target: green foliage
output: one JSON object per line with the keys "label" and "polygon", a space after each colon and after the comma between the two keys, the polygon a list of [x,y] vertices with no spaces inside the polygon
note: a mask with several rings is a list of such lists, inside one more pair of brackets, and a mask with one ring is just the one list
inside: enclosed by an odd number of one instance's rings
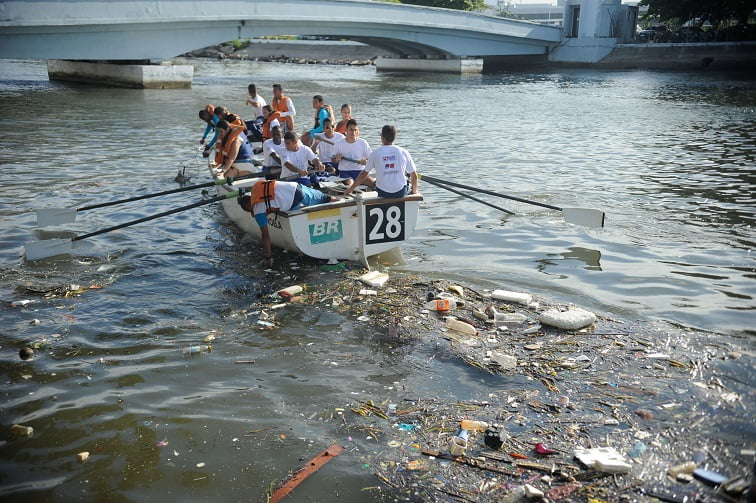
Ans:
{"label": "green foliage", "polygon": [[418,5],[451,9],[469,11],[482,11],[486,9],[486,5],[484,0],[401,0],[401,3],[406,4]]}
{"label": "green foliage", "polygon": [[245,39],[243,40],[239,39],[235,39],[229,43],[233,46],[235,50],[239,50],[247,47],[250,43],[250,39]]}
{"label": "green foliage", "polygon": [[730,20],[735,20],[738,24],[747,25],[749,15],[754,11],[754,4],[752,0],[641,0],[640,5],[647,5],[649,8],[647,16],[664,22],[669,21],[675,21],[682,24],[689,20],[697,20],[700,25],[707,20],[713,25],[725,24]]}

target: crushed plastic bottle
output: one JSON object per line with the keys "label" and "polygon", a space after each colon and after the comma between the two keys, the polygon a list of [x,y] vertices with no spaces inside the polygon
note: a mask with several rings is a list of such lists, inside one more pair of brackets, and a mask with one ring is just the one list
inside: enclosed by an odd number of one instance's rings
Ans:
{"label": "crushed plastic bottle", "polygon": [[465,454],[467,447],[468,440],[469,436],[469,432],[464,429],[460,429],[455,436],[451,438],[449,445],[449,451],[452,456],[461,456]]}
{"label": "crushed plastic bottle", "polygon": [[199,344],[197,345],[191,345],[183,349],[183,354],[185,355],[194,354],[198,354],[211,351],[211,345]]}

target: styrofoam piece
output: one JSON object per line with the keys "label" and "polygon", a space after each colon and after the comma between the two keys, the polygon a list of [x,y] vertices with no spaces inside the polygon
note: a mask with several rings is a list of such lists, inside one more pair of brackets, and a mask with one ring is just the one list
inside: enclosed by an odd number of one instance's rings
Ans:
{"label": "styrofoam piece", "polygon": [[380,288],[388,281],[389,277],[388,273],[384,273],[377,271],[371,271],[365,274],[364,274],[358,278],[360,281],[374,288]]}
{"label": "styrofoam piece", "polygon": [[517,359],[515,356],[506,354],[496,351],[492,351],[491,356],[491,360],[498,364],[502,369],[507,370],[514,370],[517,366]]}
{"label": "styrofoam piece", "polygon": [[446,320],[446,327],[453,330],[470,335],[476,335],[478,332],[476,328],[468,323],[464,322],[453,317],[448,317]]}
{"label": "styrofoam piece", "polygon": [[490,296],[495,299],[513,303],[517,303],[527,305],[531,303],[533,299],[531,294],[525,293],[515,292],[503,290],[494,290]]}
{"label": "styrofoam piece", "polygon": [[569,330],[576,330],[594,324],[597,318],[595,314],[580,308],[576,308],[565,311],[560,311],[554,307],[544,312],[539,316],[539,321],[543,324]]}
{"label": "styrofoam piece", "polygon": [[627,460],[617,451],[610,447],[599,447],[601,448],[583,449],[578,449],[574,451],[574,456],[582,463],[586,466],[607,473],[626,473],[630,471],[631,466]]}

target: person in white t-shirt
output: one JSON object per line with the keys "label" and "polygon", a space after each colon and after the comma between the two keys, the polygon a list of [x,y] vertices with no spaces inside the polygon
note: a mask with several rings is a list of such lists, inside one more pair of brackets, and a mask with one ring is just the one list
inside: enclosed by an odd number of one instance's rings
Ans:
{"label": "person in white t-shirt", "polygon": [[333,122],[330,118],[324,119],[324,132],[315,136],[315,140],[310,148],[318,155],[321,162],[327,167],[338,168],[337,163],[332,162],[332,158],[336,153],[336,144],[345,138],[343,134],[335,132]]}
{"label": "person in white t-shirt", "polygon": [[250,84],[248,87],[249,96],[246,101],[246,104],[253,107],[253,117],[256,119],[262,119],[263,117],[262,108],[267,104],[264,98],[261,97],[257,92],[256,86],[254,84]]}
{"label": "person in white t-shirt", "polygon": [[303,145],[299,141],[298,135],[292,131],[287,131],[284,136],[284,143],[287,149],[283,153],[284,157],[280,177],[282,179],[292,179],[298,176],[294,181],[310,187],[312,182],[308,175],[309,164],[312,163],[315,167],[317,171],[326,171],[326,169],[310,148]]}
{"label": "person in white t-shirt", "polygon": [[249,96],[246,101],[246,104],[253,107],[253,118],[245,122],[248,132],[248,140],[259,142],[263,141],[261,127],[261,125],[264,119],[262,109],[267,104],[265,100],[257,94],[257,90],[255,84],[250,84],[248,87],[248,92]]}
{"label": "person in white t-shirt", "polygon": [[359,127],[355,119],[350,119],[347,123],[346,138],[335,145],[336,154],[332,161],[338,164],[339,175],[344,178],[349,178],[353,179],[357,178],[365,165],[369,156],[372,151],[367,141],[359,137]]}
{"label": "person in white t-shirt", "polygon": [[[414,162],[409,152],[405,149],[393,144],[396,136],[396,128],[392,125],[385,125],[382,129],[381,134],[382,146],[371,153],[364,168],[353,184],[345,191],[344,195],[348,195],[356,187],[370,179],[380,197],[391,198],[401,198],[407,195],[407,184],[406,175],[410,176],[409,194],[417,194],[418,179]],[[375,178],[369,177],[370,173],[375,173]]]}
{"label": "person in white t-shirt", "polygon": [[[263,164],[263,172],[266,173],[266,178],[277,178],[282,164],[282,160],[285,156],[286,148],[283,138],[283,134],[280,126],[274,126],[271,131],[272,138],[265,141],[262,146],[264,155]],[[274,177],[274,170],[276,172]]]}

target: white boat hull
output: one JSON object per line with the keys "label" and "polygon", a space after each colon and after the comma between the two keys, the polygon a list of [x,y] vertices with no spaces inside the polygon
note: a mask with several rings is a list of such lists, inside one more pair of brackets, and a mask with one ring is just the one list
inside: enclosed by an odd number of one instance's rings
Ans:
{"label": "white boat hull", "polygon": [[[420,203],[423,199],[421,195],[412,195],[398,199],[378,198],[375,192],[368,192],[329,203],[307,207],[292,211],[278,211],[268,215],[268,224],[272,246],[301,253],[319,259],[357,261],[369,268],[368,258],[395,248],[411,237],[415,229]],[[221,201],[224,211],[237,226],[257,240],[261,240],[261,230],[251,214],[243,209],[234,198]],[[218,186],[218,195],[224,195],[229,191],[253,184],[255,180],[241,180],[230,186]]]}

